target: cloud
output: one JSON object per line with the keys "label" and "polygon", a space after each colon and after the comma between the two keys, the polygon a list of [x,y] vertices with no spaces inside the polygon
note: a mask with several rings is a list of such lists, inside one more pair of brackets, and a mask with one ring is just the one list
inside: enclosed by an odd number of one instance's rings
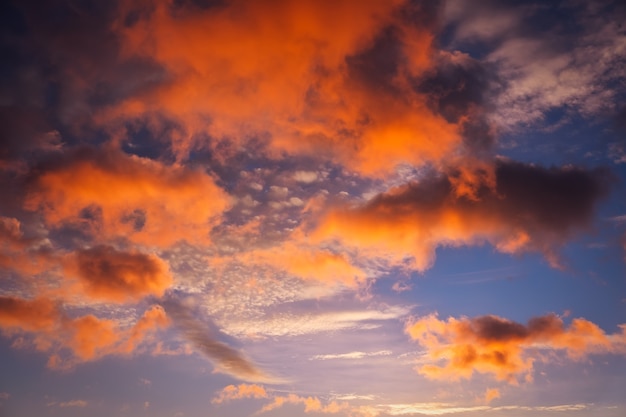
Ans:
{"label": "cloud", "polygon": [[532,380],[534,364],[537,360],[545,360],[542,351],[555,352],[564,351],[570,359],[579,359],[589,354],[612,353],[626,353],[626,324],[620,325],[621,333],[607,334],[595,324],[581,318],[574,319],[568,327],[557,315],[549,315],[532,318],[525,325],[492,315],[472,318],[463,317],[440,320],[435,313],[427,316],[411,320],[407,325],[405,331],[426,350],[426,358],[430,363],[419,366],[416,371],[428,378],[455,381],[463,378],[470,379],[475,372],[489,375],[512,384],[517,384],[522,376],[526,380]]}
{"label": "cloud", "polygon": [[0,297],[0,327],[6,337],[20,336],[14,339],[13,347],[24,348],[34,347],[36,350],[49,353],[48,367],[55,369],[68,369],[78,363],[95,360],[108,355],[129,355],[138,350],[149,341],[154,333],[168,325],[168,321],[163,310],[157,306],[150,307],[130,328],[124,328],[113,320],[99,318],[93,315],[70,317],[61,307],[61,303],[45,298],[39,298],[31,300],[11,297]]}
{"label": "cloud", "polygon": [[501,394],[499,389],[495,388],[487,388],[484,394],[484,403],[487,404],[491,403],[492,401],[501,397]]}
{"label": "cloud", "polygon": [[224,321],[224,332],[233,336],[254,338],[263,337],[298,336],[303,335],[352,329],[373,329],[381,326],[382,321],[399,319],[406,316],[411,308],[401,307],[393,307],[388,309],[378,310],[339,311],[316,314],[309,313],[297,315],[287,314],[279,314],[265,318],[258,318],[252,322],[247,320],[237,321]]}
{"label": "cloud", "polygon": [[392,352],[388,350],[381,350],[383,351],[371,352],[365,352],[357,351],[341,354],[335,354],[315,355],[309,359],[313,360],[320,360],[343,359],[361,359],[366,357],[377,356],[387,356],[392,354]]}
{"label": "cloud", "polygon": [[83,407],[87,406],[87,402],[83,400],[69,400],[71,401],[63,402],[59,403],[58,406],[63,408],[70,407]]}
{"label": "cloud", "polygon": [[363,407],[364,415],[371,416],[387,415],[396,416],[408,415],[412,416],[417,415],[440,415],[455,414],[459,413],[463,415],[472,412],[482,413],[489,412],[508,411],[553,412],[572,412],[576,411],[587,410],[591,408],[591,404],[565,404],[550,406],[502,406],[494,407],[486,405],[466,405],[450,403],[436,402],[423,402],[421,403],[402,403],[382,404],[374,406],[367,406]]}
{"label": "cloud", "polygon": [[612,180],[608,172],[598,169],[589,171],[569,166],[547,168],[500,159],[496,162],[493,174],[489,170],[466,173],[462,171],[443,174],[429,174],[415,182],[395,188],[376,196],[363,205],[332,210],[321,217],[310,233],[314,240],[323,241],[337,239],[349,248],[358,248],[362,256],[386,259],[393,263],[406,265],[408,258],[410,266],[423,271],[433,265],[437,246],[452,246],[476,245],[488,242],[502,253],[542,252],[554,266],[561,266],[555,249],[580,231],[589,227],[597,203],[608,193]]}
{"label": "cloud", "polygon": [[490,409],[488,406],[466,406],[453,404],[434,402],[426,402],[422,403],[406,403],[388,404],[372,407],[372,412],[376,415],[380,414],[381,412],[391,416],[406,415],[441,415],[461,413],[465,413],[475,411],[486,411]]}
{"label": "cloud", "polygon": [[229,385],[222,389],[216,397],[212,399],[211,403],[218,404],[236,399],[249,398],[253,398],[258,399],[263,398],[267,398],[268,394],[264,387],[254,384],[241,384],[237,385]]}
{"label": "cloud", "polygon": [[342,253],[338,253],[328,249],[316,247],[298,242],[299,238],[296,238],[292,241],[288,241],[280,245],[266,249],[255,249],[237,256],[237,262],[244,262],[251,265],[258,264],[270,266],[306,281],[320,282],[329,285],[340,285],[350,288],[355,288],[366,280],[367,276],[365,271],[353,265],[350,258]]}
{"label": "cloud", "polygon": [[166,288],[170,286],[173,281],[166,263],[155,255],[142,253],[135,251],[125,252],[119,251],[112,247],[100,245],[87,249],[77,250],[68,261],[67,272],[78,277],[83,286],[86,293],[95,298],[115,302],[125,302],[133,300],[138,300],[148,295],[162,296]]}
{"label": "cloud", "polygon": [[[148,59],[163,67],[168,76],[156,85],[99,112],[97,118],[104,124],[119,123],[129,119],[142,121],[151,129],[162,131],[163,119],[172,121],[182,128],[171,135],[174,151],[183,159],[191,149],[214,146],[215,142],[247,143],[251,139],[262,139],[270,156],[313,154],[345,165],[354,170],[370,175],[380,175],[403,163],[417,164],[442,157],[454,150],[460,140],[457,127],[429,110],[424,96],[411,88],[412,78],[430,66],[433,37],[427,16],[434,15],[426,4],[399,0],[386,2],[368,1],[356,3],[346,0],[336,1],[332,8],[312,0],[301,1],[281,0],[267,5],[233,0],[218,7],[196,8],[185,4],[175,11],[159,1],[143,5],[124,3],[114,28],[121,41],[122,59]],[[127,25],[129,16],[135,18]]]}
{"label": "cloud", "polygon": [[56,324],[59,313],[56,305],[51,300],[45,299],[25,300],[9,297],[0,297],[0,324],[5,328],[19,327],[27,331],[41,331],[53,328]]}
{"label": "cloud", "polygon": [[218,340],[212,336],[209,327],[193,316],[190,310],[184,305],[173,299],[170,298],[163,303],[168,315],[174,322],[176,326],[189,341],[193,344],[196,349],[214,363],[217,371],[225,373],[239,379],[257,382],[272,382],[277,380],[260,369],[241,352]]}
{"label": "cloud", "polygon": [[301,183],[309,184],[314,182],[317,181],[319,176],[317,172],[313,171],[294,171],[293,176],[294,180]]}
{"label": "cloud", "polygon": [[201,171],[179,166],[169,166],[153,160],[127,154],[112,147],[98,149],[88,148],[75,149],[50,162],[39,167],[25,201],[25,206],[28,210],[41,212],[47,225],[52,228],[71,225],[98,239],[110,239],[124,237],[136,243],[148,246],[166,247],[183,240],[191,243],[206,244],[210,241],[208,235],[215,219],[229,206],[229,198],[223,190],[216,185],[212,177]]}
{"label": "cloud", "polygon": [[348,403],[340,403],[333,401],[327,404],[323,404],[319,398],[310,396],[308,397],[299,396],[295,394],[290,394],[286,396],[275,396],[272,402],[264,406],[258,413],[264,413],[281,407],[287,404],[300,404],[304,405],[304,412],[307,413],[312,412],[333,414],[345,411],[351,409]]}

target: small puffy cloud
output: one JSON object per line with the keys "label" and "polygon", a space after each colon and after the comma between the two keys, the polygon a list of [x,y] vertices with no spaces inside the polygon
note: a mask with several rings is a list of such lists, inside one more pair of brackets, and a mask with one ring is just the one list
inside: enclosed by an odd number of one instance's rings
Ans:
{"label": "small puffy cloud", "polygon": [[484,394],[484,402],[487,404],[491,403],[492,401],[501,397],[501,394],[499,389],[495,388],[487,388]]}
{"label": "small puffy cloud", "polygon": [[289,189],[286,187],[272,185],[274,186],[270,186],[269,191],[269,196],[274,199],[277,200],[282,200],[286,199],[289,193]]}
{"label": "small puffy cloud", "polygon": [[264,387],[256,384],[241,384],[237,385],[229,385],[222,389],[216,397],[210,402],[217,404],[237,399],[250,398],[260,399],[261,398],[268,398],[268,394]]}
{"label": "small puffy cloud", "polygon": [[58,403],[58,406],[63,408],[72,407],[86,407],[88,403],[86,401],[82,400],[69,400],[71,401],[62,402]]}
{"label": "small puffy cloud", "polygon": [[495,316],[465,317],[440,320],[435,313],[427,316],[411,320],[406,327],[407,334],[425,349],[425,356],[429,363],[418,366],[417,371],[428,378],[455,381],[463,378],[470,379],[475,372],[490,375],[501,381],[517,384],[520,377],[531,381],[535,361],[542,359],[541,351],[564,351],[569,358],[576,360],[590,354],[613,353],[626,353],[626,324],[620,325],[621,333],[607,334],[595,324],[582,318],[573,319],[568,327],[557,315],[549,315],[532,318],[526,325]]}
{"label": "small puffy cloud", "polygon": [[125,302],[131,300],[137,300],[149,295],[161,296],[164,292],[173,282],[166,263],[155,255],[142,253],[135,251],[125,252],[119,251],[110,246],[97,246],[92,248],[78,250],[67,262],[67,272],[76,276],[84,287],[84,291],[93,298],[116,302]]}
{"label": "small puffy cloud", "polygon": [[296,171],[293,175],[293,179],[298,182],[308,184],[312,183],[318,180],[318,173],[314,171]]}

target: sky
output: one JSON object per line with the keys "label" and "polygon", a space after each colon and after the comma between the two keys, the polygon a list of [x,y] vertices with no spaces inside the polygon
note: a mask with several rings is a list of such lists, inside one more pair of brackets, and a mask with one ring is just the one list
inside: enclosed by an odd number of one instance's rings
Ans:
{"label": "sky", "polygon": [[509,417],[622,416],[626,414],[626,106],[626,8],[622,1],[319,0],[7,0],[0,9],[0,416],[310,417],[479,416]]}

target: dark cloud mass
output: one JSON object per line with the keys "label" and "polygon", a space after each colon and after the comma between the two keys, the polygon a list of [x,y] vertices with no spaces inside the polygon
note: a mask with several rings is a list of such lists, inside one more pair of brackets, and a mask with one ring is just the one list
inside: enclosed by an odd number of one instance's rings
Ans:
{"label": "dark cloud mass", "polygon": [[119,301],[124,302],[130,299],[139,299],[149,294],[160,296],[172,282],[166,263],[154,255],[132,252],[123,252],[109,246],[97,246],[92,248],[80,250],[76,252],[73,266],[79,278],[85,285],[87,293],[95,297],[111,301]]}
{"label": "dark cloud mass", "polygon": [[380,195],[376,197],[361,210],[366,213],[409,214],[412,210],[418,218],[421,213],[435,213],[447,206],[456,207],[461,214],[466,213],[469,219],[474,213],[497,218],[508,224],[517,225],[538,235],[544,233],[548,236],[553,233],[564,238],[575,229],[588,226],[592,218],[594,208],[602,197],[608,194],[613,177],[607,170],[599,169],[589,171],[574,167],[556,168],[547,168],[506,160],[498,160],[495,169],[495,189],[484,183],[478,185],[475,198],[455,198],[455,190],[450,178],[455,177],[455,173],[449,176],[437,175]]}
{"label": "dark cloud mass", "polygon": [[610,190],[614,177],[605,169],[587,170],[575,167],[549,168],[500,159],[495,164],[494,170],[479,168],[459,169],[446,174],[432,173],[414,182],[392,189],[373,198],[363,206],[331,212],[322,220],[315,233],[322,239],[332,237],[341,239],[348,245],[379,250],[397,260],[405,256],[412,256],[418,269],[432,267],[436,247],[444,245],[472,245],[487,241],[503,252],[514,253],[537,251],[542,252],[553,266],[562,267],[558,254],[558,248],[579,232],[591,226],[595,207]]}

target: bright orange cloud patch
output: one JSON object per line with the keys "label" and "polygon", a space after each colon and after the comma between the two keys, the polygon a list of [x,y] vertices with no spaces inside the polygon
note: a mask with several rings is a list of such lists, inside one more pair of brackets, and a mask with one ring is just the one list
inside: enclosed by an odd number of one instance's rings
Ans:
{"label": "bright orange cloud patch", "polygon": [[286,243],[269,249],[257,249],[241,255],[236,259],[251,264],[265,264],[286,272],[306,281],[314,281],[331,285],[339,284],[353,289],[366,280],[366,273],[352,264],[348,257],[343,254],[320,248],[294,243]]}
{"label": "bright orange cloud patch", "polygon": [[48,366],[52,368],[68,368],[79,362],[89,361],[113,354],[129,355],[149,340],[157,330],[170,324],[162,308],[157,306],[151,307],[132,327],[124,328],[112,320],[99,318],[93,315],[87,315],[73,318],[63,311],[60,304],[48,299],[42,298],[29,300],[11,297],[0,297],[0,328],[5,335],[16,336],[13,346],[19,348],[33,347],[40,351],[49,353]]}
{"label": "bright orange cloud patch", "polygon": [[281,407],[287,404],[300,404],[304,405],[304,412],[307,413],[312,412],[333,414],[349,410],[350,408],[349,404],[332,401],[327,404],[323,404],[319,398],[310,396],[307,397],[299,396],[295,394],[290,394],[286,396],[275,396],[272,402],[264,406],[260,411],[260,413],[267,412]]}
{"label": "bright orange cloud patch", "polygon": [[25,202],[26,209],[41,211],[47,224],[53,227],[69,225],[103,239],[125,237],[134,242],[149,246],[166,247],[182,240],[203,244],[209,243],[208,234],[215,218],[229,206],[229,197],[215,184],[212,177],[201,171],[175,166],[167,166],[154,160],[129,155],[114,149],[82,149],[68,155],[63,162],[41,169]]}
{"label": "bright orange cloud patch", "polygon": [[542,358],[541,351],[564,352],[570,359],[579,359],[589,354],[604,353],[626,352],[626,324],[620,326],[621,333],[607,334],[595,324],[584,319],[574,319],[568,327],[557,315],[548,315],[533,318],[525,325],[495,316],[481,316],[481,317],[440,320],[435,313],[409,322],[405,330],[410,337],[426,349],[425,354],[430,363],[417,367],[418,372],[429,378],[455,381],[464,378],[469,379],[475,372],[492,375],[498,380],[506,381],[512,384],[517,384],[520,377],[531,381],[534,363]]}
{"label": "bright orange cloud patch", "polygon": [[233,385],[229,385],[222,389],[218,395],[211,402],[218,404],[232,400],[247,398],[267,398],[268,395],[264,387],[254,384],[241,384],[237,386]]}
{"label": "bright orange cloud patch", "polygon": [[412,87],[413,79],[431,66],[433,34],[403,16],[403,12],[420,7],[404,0],[384,1],[335,1],[332,8],[315,0],[282,0],[269,2],[231,1],[221,6],[190,10],[183,7],[174,12],[168,2],[149,2],[153,11],[141,14],[131,25],[123,23],[138,7],[138,2],[124,1],[116,29],[122,40],[122,56],[148,58],[162,65],[169,75],[164,82],[100,113],[102,123],[133,118],[149,120],[149,125],[158,127],[160,118],[175,120],[183,129],[171,136],[175,152],[182,158],[194,147],[207,145],[203,134],[240,143],[252,138],[268,139],[271,155],[281,152],[321,154],[360,172],[373,175],[387,172],[399,163],[417,164],[442,158],[461,144],[458,126],[433,113],[426,105],[426,99]]}

